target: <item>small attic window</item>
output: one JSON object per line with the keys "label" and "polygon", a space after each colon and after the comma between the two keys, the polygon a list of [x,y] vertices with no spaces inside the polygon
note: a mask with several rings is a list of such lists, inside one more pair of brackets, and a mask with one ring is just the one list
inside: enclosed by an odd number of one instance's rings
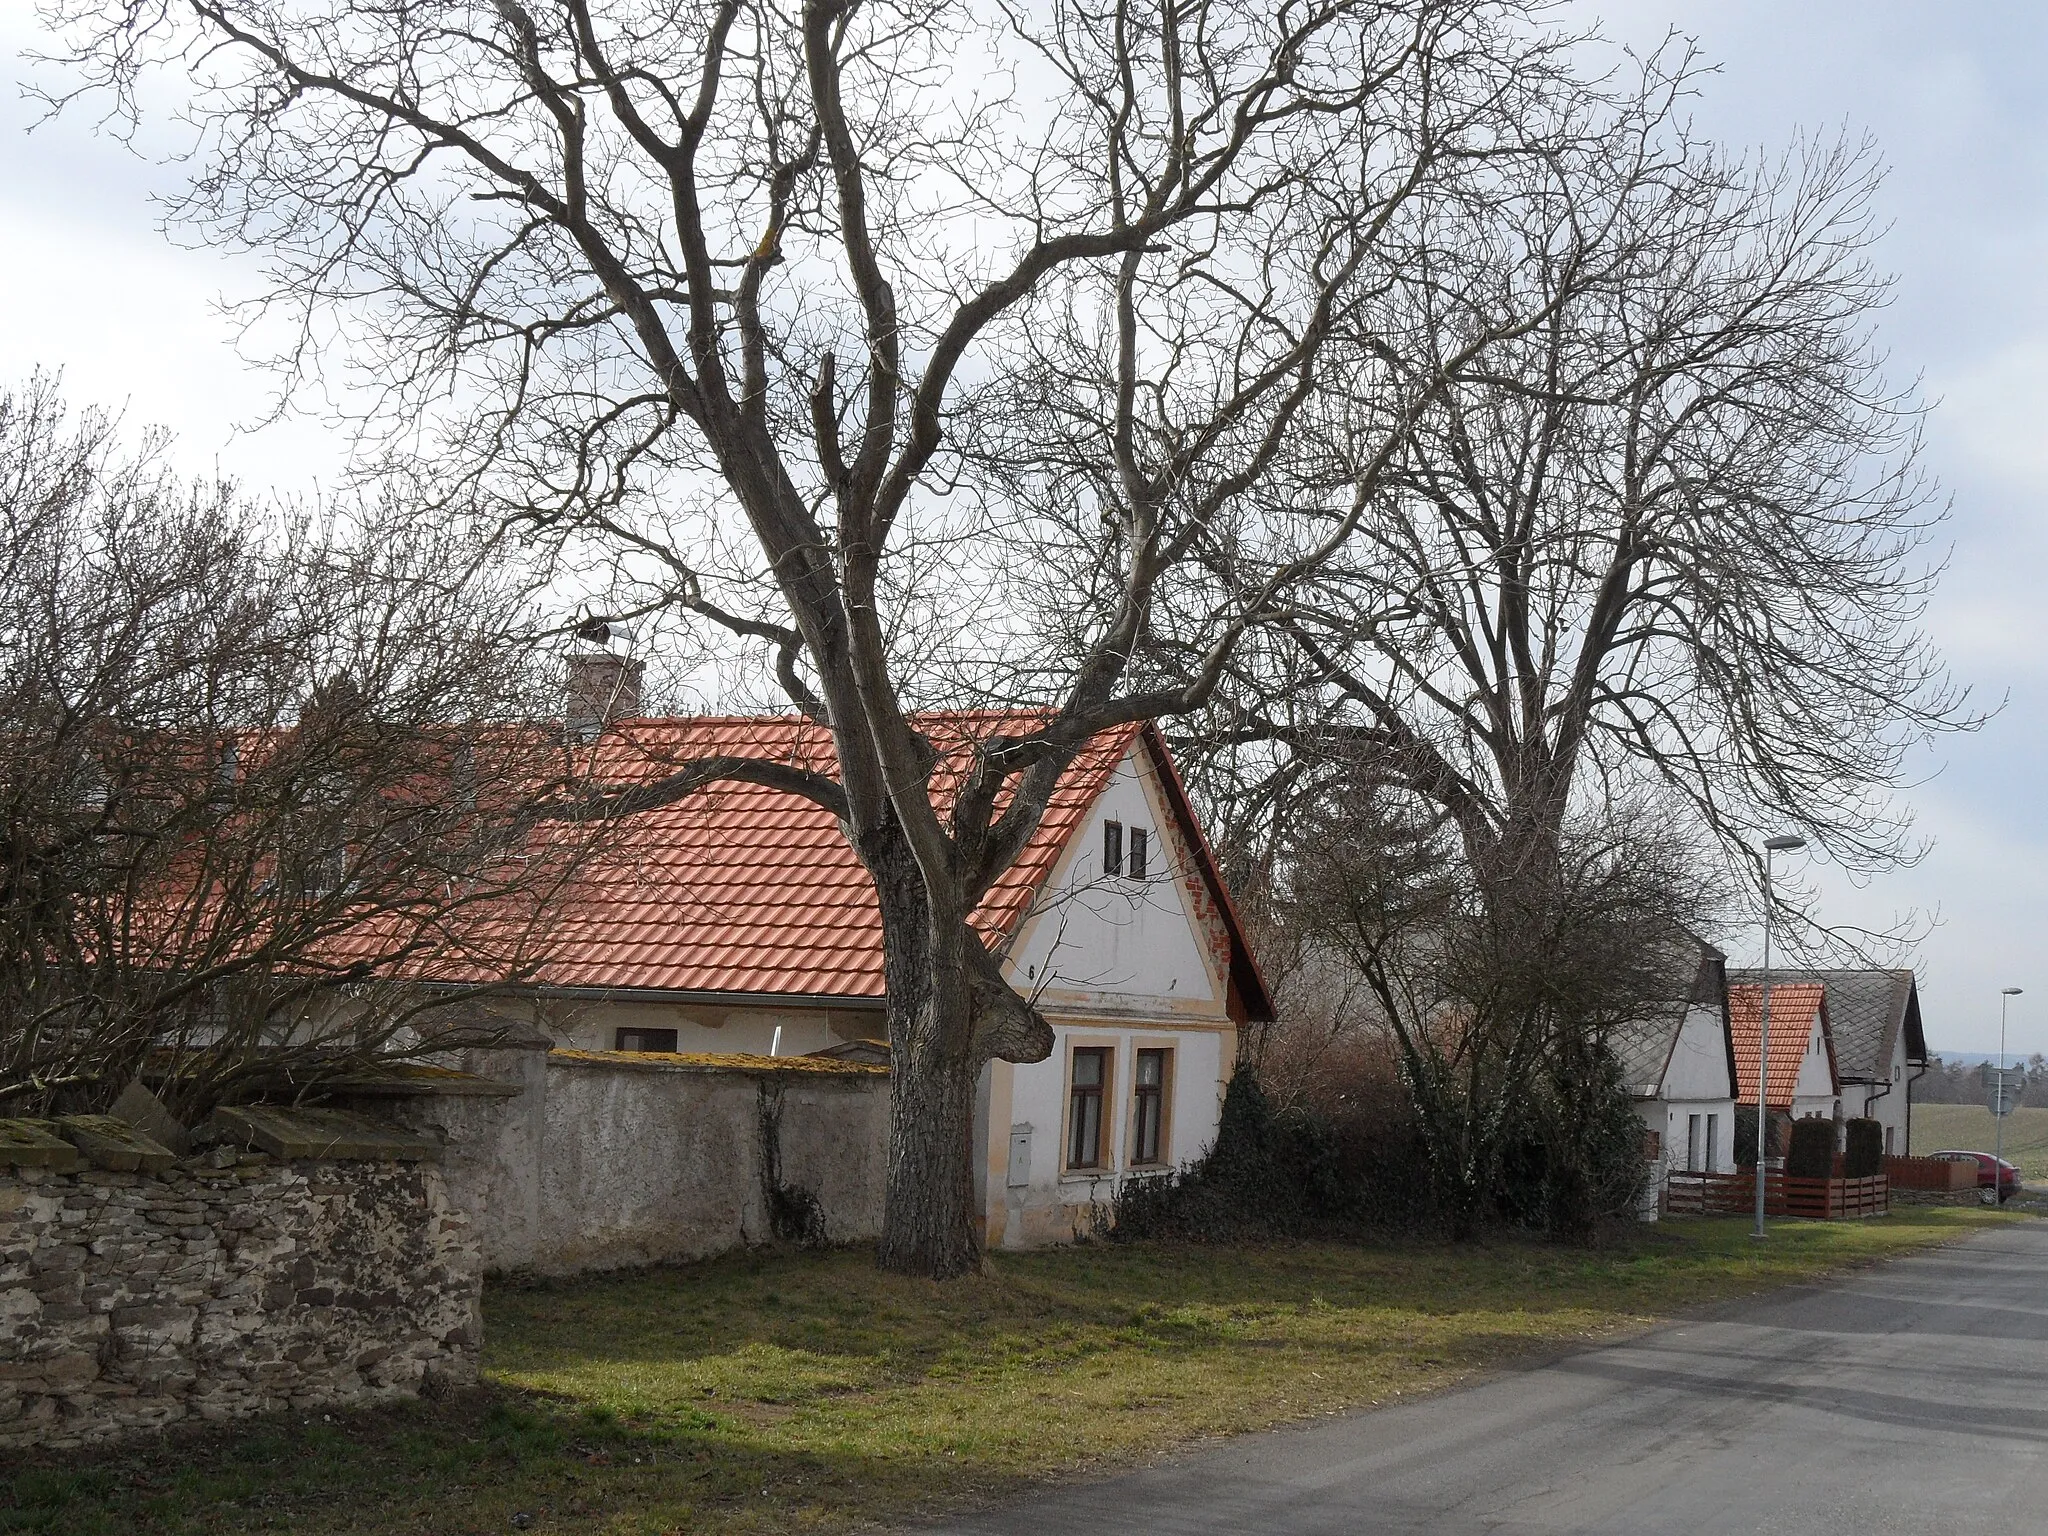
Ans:
{"label": "small attic window", "polygon": [[1125,872],[1130,879],[1137,880],[1146,879],[1148,872],[1148,834],[1145,828],[1133,827],[1128,832],[1128,850]]}
{"label": "small attic window", "polygon": [[1121,876],[1124,871],[1124,828],[1120,822],[1112,820],[1104,822],[1103,837],[1103,874],[1108,877]]}

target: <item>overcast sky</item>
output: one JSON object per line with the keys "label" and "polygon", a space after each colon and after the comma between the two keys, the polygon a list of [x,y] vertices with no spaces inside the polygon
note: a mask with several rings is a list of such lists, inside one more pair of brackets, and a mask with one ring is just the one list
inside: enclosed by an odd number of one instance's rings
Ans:
{"label": "overcast sky", "polygon": [[[2036,0],[1619,0],[1583,8],[1619,38],[1651,45],[1672,26],[1692,34],[1722,67],[1694,108],[1698,125],[1729,144],[1781,146],[1800,130],[1872,132],[1893,169],[1879,207],[1892,226],[1879,257],[1898,277],[1897,299],[1881,327],[1900,376],[1920,375],[1932,401],[1931,465],[1953,497],[1953,562],[1929,620],[1959,678],[2004,711],[1977,736],[1947,741],[1911,800],[1933,849],[1923,862],[1860,891],[1822,877],[1822,917],[1881,928],[1909,910],[1941,915],[1918,955],[1931,1045],[1965,1053],[1996,1048],[1999,987],[2021,985],[2010,1036],[2017,1051],[2048,1050],[2048,965],[2036,965],[2048,912],[2048,810],[2039,769],[2048,746],[2048,596],[2041,579],[2048,541],[2040,511],[2048,491],[2048,8]],[[258,485],[307,490],[340,463],[340,445],[303,420],[247,430],[267,413],[269,381],[240,364],[216,301],[251,291],[254,272],[215,254],[177,250],[156,229],[147,194],[171,176],[69,120],[22,137],[33,113],[9,91],[0,111],[10,150],[0,162],[0,379],[21,380],[36,364],[63,368],[71,399],[126,407],[131,420],[171,426],[187,469],[222,468]],[[0,46],[10,58],[33,41],[23,5],[0,9]],[[1755,936],[1726,936],[1739,959],[1754,959]]]}

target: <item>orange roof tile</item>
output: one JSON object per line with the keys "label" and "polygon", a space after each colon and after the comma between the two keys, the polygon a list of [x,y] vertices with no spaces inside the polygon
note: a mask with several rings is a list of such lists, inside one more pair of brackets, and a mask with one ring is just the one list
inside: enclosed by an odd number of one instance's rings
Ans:
{"label": "orange roof tile", "polygon": [[[1769,1102],[1772,1107],[1789,1107],[1818,1015],[1828,1053],[1831,1080],[1835,1074],[1832,1045],[1827,1028],[1824,986],[1815,983],[1774,981],[1771,986]],[[1731,985],[1728,990],[1731,1035],[1737,1067],[1737,1102],[1755,1104],[1761,1043],[1761,985]]]}
{"label": "orange roof tile", "polygon": [[[749,783],[721,782],[670,805],[635,813],[562,896],[545,946],[550,958],[534,979],[539,986],[879,999],[884,995],[880,916],[872,883],[831,812],[795,794]],[[835,756],[828,732],[800,717],[710,717],[622,721],[593,747],[592,776],[615,788],[656,780],[681,763],[710,756],[745,756],[834,774]],[[1141,731],[1135,724],[1102,733],[1085,746],[1063,775],[1030,842],[984,897],[973,921],[993,947],[1013,935],[1063,848]],[[943,810],[970,765],[973,743],[995,733],[1034,729],[1040,720],[1011,714],[960,712],[918,717],[916,722],[942,754],[933,789]]]}

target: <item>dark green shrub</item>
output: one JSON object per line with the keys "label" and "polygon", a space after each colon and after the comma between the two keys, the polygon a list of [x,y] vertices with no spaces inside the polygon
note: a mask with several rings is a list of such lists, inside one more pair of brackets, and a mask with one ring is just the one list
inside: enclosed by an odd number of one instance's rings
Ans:
{"label": "dark green shrub", "polygon": [[1844,1176],[1851,1178],[1869,1177],[1884,1173],[1883,1128],[1878,1120],[1853,1117],[1846,1122],[1846,1141],[1844,1157]]}
{"label": "dark green shrub", "polygon": [[1410,1129],[1403,1126],[1351,1126],[1303,1108],[1276,1108],[1251,1069],[1239,1068],[1226,1089],[1216,1144],[1202,1161],[1187,1171],[1125,1180],[1116,1196],[1105,1236],[1221,1242],[1416,1225],[1427,1218],[1428,1176],[1426,1157]]}
{"label": "dark green shrub", "polygon": [[1795,1121],[1791,1128],[1790,1145],[1786,1155],[1785,1172],[1789,1178],[1826,1179],[1832,1176],[1835,1145],[1835,1129],[1832,1120],[1808,1118]]}

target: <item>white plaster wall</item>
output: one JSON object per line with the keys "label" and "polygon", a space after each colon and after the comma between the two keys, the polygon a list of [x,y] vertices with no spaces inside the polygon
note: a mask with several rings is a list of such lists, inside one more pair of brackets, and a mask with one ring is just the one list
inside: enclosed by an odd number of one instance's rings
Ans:
{"label": "white plaster wall", "polygon": [[[1009,1067],[1008,1119],[992,1126],[987,1195],[991,1245],[1019,1247],[1069,1239],[1089,1226],[1094,1205],[1107,1202],[1128,1170],[1136,1050],[1170,1046],[1174,1051],[1166,1164],[1183,1168],[1197,1161],[1214,1144],[1229,1063],[1224,1053],[1235,1037],[1218,1031],[1056,1021],[1054,1050],[1046,1061]],[[1069,1049],[1075,1041],[1114,1047],[1113,1085],[1108,1108],[1110,1160],[1100,1172],[1069,1174],[1063,1171]],[[1009,1184],[1011,1135],[1029,1125],[1028,1183],[1017,1187]]]}
{"label": "white plaster wall", "polygon": [[[1721,1098],[1636,1100],[1636,1110],[1645,1127],[1661,1136],[1661,1156],[1651,1168],[1652,1193],[1669,1173],[1687,1173],[1688,1117],[1696,1113],[1702,1117],[1702,1136],[1706,1131],[1705,1116],[1717,1117],[1711,1163],[1698,1171],[1728,1173],[1737,1169],[1734,1153],[1735,1099],[1731,1096]],[[1646,1199],[1644,1218],[1654,1219],[1656,1206],[1654,1198]],[[1720,1075],[1724,1080],[1727,1075],[1725,1060]]]}
{"label": "white plaster wall", "polygon": [[1794,1116],[1806,1113],[1801,1105],[1818,1105],[1824,1113],[1831,1110],[1836,1096],[1836,1086],[1831,1076],[1825,1041],[1817,1017],[1809,1028],[1806,1054],[1794,1087]]}
{"label": "white plaster wall", "polygon": [[[1225,1012],[1225,986],[1189,908],[1184,887],[1191,857],[1134,750],[1120,765],[1063,855],[1009,957],[1008,972],[1014,984],[1053,1007],[1126,1006],[1154,1013],[1220,1016]],[[1150,844],[1147,879],[1140,881],[1104,875],[1102,867],[1103,827],[1110,820],[1146,830]]]}
{"label": "white plaster wall", "polygon": [[775,1239],[764,1161],[764,1110],[776,1119],[781,1186],[799,1188],[816,1200],[830,1243],[862,1242],[879,1236],[887,1155],[888,1081],[883,1073],[703,1068],[630,1061],[574,1062],[533,1052],[523,1077],[528,1092],[513,1100],[423,1099],[405,1105],[407,1118],[441,1125],[451,1143],[443,1165],[453,1202],[476,1223],[487,1267],[561,1274],[698,1258]]}
{"label": "white plaster wall", "polygon": [[1907,1155],[1907,1080],[1911,1071],[1905,1059],[1904,1032],[1901,1028],[1887,1067],[1888,1082],[1844,1084],[1844,1116],[1875,1119],[1890,1132],[1888,1152],[1892,1155]]}
{"label": "white plaster wall", "polygon": [[1721,1010],[1716,1006],[1696,1004],[1688,1010],[1662,1084],[1665,1099],[1712,1100],[1733,1096],[1735,1086],[1731,1080],[1728,1047]]}
{"label": "white plaster wall", "polygon": [[[557,1043],[583,1050],[612,1051],[619,1027],[676,1029],[678,1053],[769,1054],[772,1047],[783,1056],[802,1056],[851,1039],[886,1037],[883,1011],[799,1006],[728,1006],[695,1002],[579,1001],[560,1006],[553,1032]],[[775,1043],[777,1027],[782,1031],[779,1046]]]}
{"label": "white plaster wall", "polygon": [[1715,1117],[1711,1164],[1699,1171],[1722,1173],[1735,1171],[1734,1144],[1735,1100],[1731,1097],[1714,1099],[1680,1100],[1667,1101],[1667,1126],[1665,1146],[1670,1167],[1675,1171],[1685,1170],[1689,1117],[1696,1114],[1702,1117],[1702,1137],[1706,1130],[1706,1116]]}

